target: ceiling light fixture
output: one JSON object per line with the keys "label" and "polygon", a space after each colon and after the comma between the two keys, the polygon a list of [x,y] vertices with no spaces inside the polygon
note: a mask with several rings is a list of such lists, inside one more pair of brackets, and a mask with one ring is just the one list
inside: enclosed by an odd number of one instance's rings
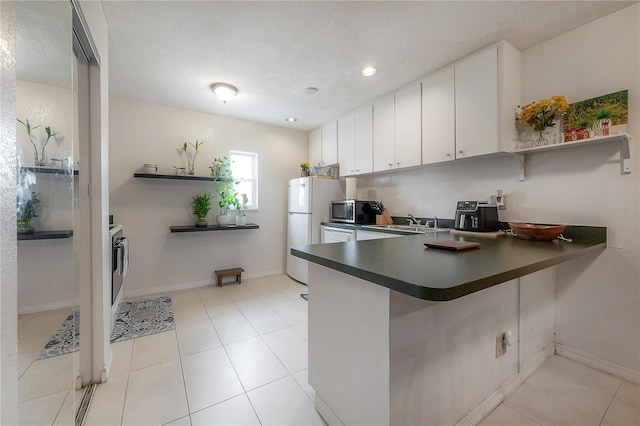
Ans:
{"label": "ceiling light fixture", "polygon": [[214,83],[210,85],[210,88],[215,95],[224,103],[236,96],[238,92],[237,88],[229,84],[223,83]]}
{"label": "ceiling light fixture", "polygon": [[295,117],[290,116],[292,117],[287,117],[286,120],[288,122],[296,122],[297,120],[297,118]]}
{"label": "ceiling light fixture", "polygon": [[361,72],[361,75],[365,77],[370,77],[376,75],[379,70],[377,67],[372,66],[368,66],[364,68],[363,68]]}

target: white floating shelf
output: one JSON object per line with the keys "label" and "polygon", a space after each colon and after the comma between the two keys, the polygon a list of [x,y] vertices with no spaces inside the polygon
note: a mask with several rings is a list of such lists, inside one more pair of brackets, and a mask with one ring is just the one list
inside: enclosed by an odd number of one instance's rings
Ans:
{"label": "white floating shelf", "polygon": [[630,166],[630,157],[629,142],[632,138],[626,133],[619,133],[610,135],[585,139],[577,141],[567,142],[521,149],[512,151],[518,161],[519,173],[519,181],[525,181],[525,160],[526,154],[531,154],[539,152],[569,148],[575,148],[581,146],[604,143],[618,143],[620,147],[621,160],[621,174],[627,174],[631,173]]}

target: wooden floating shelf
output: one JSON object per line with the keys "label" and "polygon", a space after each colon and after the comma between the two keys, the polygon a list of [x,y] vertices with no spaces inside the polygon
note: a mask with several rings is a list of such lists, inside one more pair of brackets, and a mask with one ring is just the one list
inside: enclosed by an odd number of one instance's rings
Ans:
{"label": "wooden floating shelf", "polygon": [[20,167],[20,170],[25,171],[30,171],[34,173],[50,174],[63,175],[69,175],[73,174],[75,176],[79,175],[79,170],[63,169],[58,168],[36,167]]}
{"label": "wooden floating shelf", "polygon": [[183,175],[168,174],[140,173],[135,172],[134,175],[135,178],[161,179],[180,180],[210,181],[223,181],[220,179],[215,179],[210,176],[205,176]]}
{"label": "wooden floating shelf", "polygon": [[62,239],[71,238],[73,235],[73,230],[59,230],[55,231],[37,231],[31,234],[17,234],[17,241],[35,240],[58,239]]}
{"label": "wooden floating shelf", "polygon": [[173,233],[198,232],[215,231],[233,231],[253,229],[259,229],[259,225],[252,223],[248,223],[244,226],[239,226],[234,224],[221,226],[219,225],[209,225],[206,227],[197,227],[193,225],[183,226],[170,226],[170,232]]}

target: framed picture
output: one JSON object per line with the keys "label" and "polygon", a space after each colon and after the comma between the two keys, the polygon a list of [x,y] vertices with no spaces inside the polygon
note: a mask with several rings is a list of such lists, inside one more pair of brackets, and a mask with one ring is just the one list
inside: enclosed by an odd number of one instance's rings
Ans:
{"label": "framed picture", "polygon": [[628,115],[628,89],[617,92],[569,104],[564,119],[564,128],[565,134],[576,129],[582,129],[586,128],[594,136],[602,136],[604,131],[604,135],[616,133],[623,133],[627,132]]}

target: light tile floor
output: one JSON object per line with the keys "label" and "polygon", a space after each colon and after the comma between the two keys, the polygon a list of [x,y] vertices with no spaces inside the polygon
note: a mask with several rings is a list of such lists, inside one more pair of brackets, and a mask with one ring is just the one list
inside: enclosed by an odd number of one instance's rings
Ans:
{"label": "light tile floor", "polygon": [[573,426],[584,425],[611,425],[636,426],[640,425],[640,386],[560,356],[553,356],[518,388],[513,392],[491,413],[481,422],[478,426],[500,426],[533,425],[548,426],[569,425]]}
{"label": "light tile floor", "polygon": [[[325,424],[313,408],[314,390],[308,385],[307,364],[307,302],[299,296],[308,289],[284,275],[244,280],[241,285],[227,284],[221,288],[213,286],[171,293],[176,326],[175,330],[112,344],[114,358],[109,382],[98,386],[85,425],[247,425],[258,424],[298,425]],[[640,388],[636,385],[562,357],[554,356],[479,424],[483,426],[502,425],[629,425],[640,426]],[[68,366],[72,355],[52,358],[53,369],[38,365],[44,361],[31,361],[70,312],[66,310],[19,317],[21,379],[19,383],[20,423],[33,425],[72,424],[73,407],[82,394],[70,392],[70,379],[57,373],[59,366]],[[34,379],[49,381],[46,391],[33,385]]]}
{"label": "light tile floor", "polygon": [[18,420],[20,425],[66,425],[73,424],[76,409],[81,399],[83,392],[74,390],[74,372],[77,368],[78,362],[76,354],[68,354],[36,361],[35,358],[73,310],[70,308],[18,316]]}
{"label": "light tile floor", "polygon": [[176,326],[175,330],[112,344],[114,358],[109,382],[98,386],[86,419],[86,425],[249,425],[253,424],[306,425],[325,424],[313,407],[314,392],[307,382],[307,302],[299,296],[308,289],[285,275],[244,280],[242,284],[226,284],[221,287],[213,286],[171,293]]}

